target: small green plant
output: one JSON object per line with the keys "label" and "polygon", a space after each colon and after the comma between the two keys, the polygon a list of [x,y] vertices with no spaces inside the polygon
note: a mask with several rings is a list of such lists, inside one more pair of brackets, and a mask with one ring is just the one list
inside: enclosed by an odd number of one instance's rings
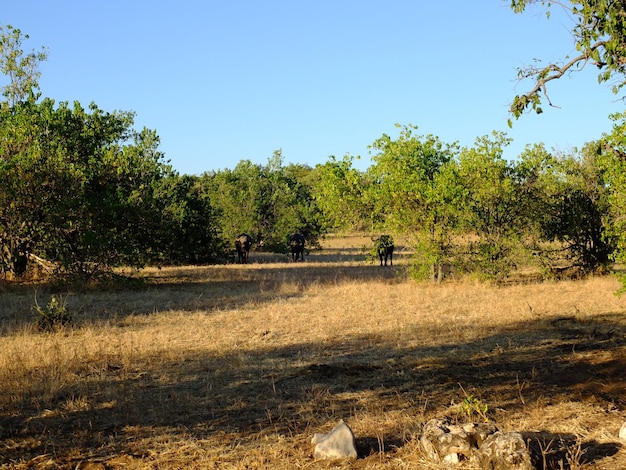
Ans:
{"label": "small green plant", "polygon": [[60,301],[55,295],[52,295],[50,300],[45,307],[40,307],[35,297],[35,304],[33,307],[37,315],[37,328],[43,331],[54,331],[71,323],[71,317],[66,307],[64,298]]}
{"label": "small green plant", "polygon": [[460,411],[468,416],[468,418],[472,419],[473,415],[476,414],[486,422],[490,421],[487,415],[488,409],[488,405],[484,403],[479,399],[472,394],[467,394],[463,388],[461,387],[465,395],[465,399],[463,401],[459,406]]}

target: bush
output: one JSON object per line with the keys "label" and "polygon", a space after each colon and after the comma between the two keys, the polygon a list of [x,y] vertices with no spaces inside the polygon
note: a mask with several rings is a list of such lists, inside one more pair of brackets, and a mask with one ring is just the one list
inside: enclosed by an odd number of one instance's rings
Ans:
{"label": "bush", "polygon": [[65,299],[60,301],[57,297],[53,295],[47,305],[44,307],[39,306],[36,300],[33,308],[36,313],[37,318],[36,323],[38,329],[42,331],[55,331],[70,324],[72,320],[65,304]]}

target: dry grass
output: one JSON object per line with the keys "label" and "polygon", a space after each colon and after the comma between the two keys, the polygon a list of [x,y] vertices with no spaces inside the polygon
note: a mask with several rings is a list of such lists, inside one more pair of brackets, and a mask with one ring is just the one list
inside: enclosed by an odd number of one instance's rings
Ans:
{"label": "dry grass", "polygon": [[[370,239],[344,237],[327,241],[325,250],[299,264],[251,253],[252,264],[151,270],[138,273],[148,281],[144,288],[65,294],[65,300],[75,325],[53,333],[37,333],[31,322],[35,294],[42,306],[51,294],[43,288],[6,289],[0,295],[0,437],[0,468],[160,468],[292,469],[297,468],[440,468],[425,461],[416,438],[425,420],[444,415],[467,420],[457,407],[469,392],[489,407],[488,415],[501,429],[522,431],[534,450],[538,468],[626,469],[626,454],[616,435],[626,416],[626,300],[614,295],[619,283],[611,276],[580,281],[501,286],[460,281],[440,285],[420,284],[404,279],[401,247],[393,269],[367,264],[360,248]],[[355,432],[360,459],[351,463],[314,461],[310,441],[314,432],[326,432],[343,418]]]}

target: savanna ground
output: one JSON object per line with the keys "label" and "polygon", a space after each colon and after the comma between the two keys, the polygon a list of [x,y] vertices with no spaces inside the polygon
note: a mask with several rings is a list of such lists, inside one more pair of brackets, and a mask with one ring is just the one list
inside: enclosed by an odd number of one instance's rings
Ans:
{"label": "savanna ground", "polygon": [[[421,427],[430,418],[448,416],[459,421],[480,421],[479,415],[464,413],[461,405],[470,397],[488,409],[487,416],[503,431],[521,431],[532,449],[537,469],[626,469],[626,449],[616,436],[626,417],[626,299],[614,295],[620,284],[611,276],[572,281],[499,285],[460,280],[435,285],[407,280],[404,273],[408,256],[399,248],[393,268],[367,263],[361,248],[370,239],[343,237],[325,241],[322,252],[312,252],[302,264],[251,253],[251,264],[145,270],[135,274],[146,282],[138,287],[57,293],[73,319],[72,325],[51,333],[40,332],[33,326],[35,297],[40,307],[50,300],[51,290],[45,286],[3,287],[0,293],[0,468],[98,469],[259,468],[339,468],[426,469],[447,468],[426,461],[417,441]],[[343,418],[355,433],[359,458],[352,462],[327,462],[313,459],[312,434],[328,431]],[[463,462],[460,468],[472,468],[471,462]]]}

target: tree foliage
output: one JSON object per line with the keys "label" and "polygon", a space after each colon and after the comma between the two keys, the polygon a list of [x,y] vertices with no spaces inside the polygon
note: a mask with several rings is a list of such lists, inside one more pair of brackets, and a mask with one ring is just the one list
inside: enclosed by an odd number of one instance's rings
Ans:
{"label": "tree foliage", "polygon": [[154,132],[146,129],[140,132],[132,130],[133,114],[126,112],[106,113],[93,104],[87,112],[78,102],[73,107],[47,99],[36,103],[32,97],[12,107],[4,107],[0,114],[0,152],[1,157],[0,173],[3,184],[0,190],[0,242],[3,247],[3,266],[18,274],[23,274],[27,255],[35,252],[58,263],[66,270],[79,272],[87,277],[97,271],[121,264],[143,264],[156,257],[158,249],[151,244],[161,217],[154,196],[155,185],[170,169],[162,160],[164,156],[157,150],[158,138]]}
{"label": "tree foliage", "polygon": [[605,176],[600,164],[596,143],[590,143],[577,154],[563,155],[556,160],[555,171],[558,175],[556,197],[552,198],[553,203],[548,207],[549,220],[544,226],[544,233],[547,239],[558,241],[567,252],[567,258],[575,265],[588,272],[608,265],[614,247],[606,231],[607,216],[609,215],[609,202]]}
{"label": "tree foliage", "polygon": [[159,261],[168,264],[200,264],[224,262],[227,258],[228,244],[221,232],[219,223],[220,213],[211,200],[210,195],[200,176],[171,174],[160,180],[156,192],[156,200],[161,212],[161,221],[158,232],[153,233],[153,239],[159,239],[155,245],[159,247]]}
{"label": "tree foliage", "polygon": [[[597,144],[598,163],[604,172],[605,186],[609,206],[606,222],[606,234],[616,248],[612,254],[615,261],[622,263],[626,263],[626,113],[618,113],[613,115],[614,125],[611,133],[604,134]],[[621,275],[622,292],[626,291],[626,276]]]}
{"label": "tree foliage", "polygon": [[[626,260],[623,223],[626,188],[623,143],[624,130],[623,115],[617,114],[612,117],[616,122],[611,134],[605,135],[597,142],[586,145],[581,154],[562,159],[558,162],[560,179],[555,179],[559,189],[554,192],[543,224],[544,234],[566,244],[571,258],[586,269],[593,269],[607,265],[611,257],[620,261]],[[548,83],[572,72],[579,71],[590,63],[598,69],[598,83],[610,83],[614,93],[618,94],[626,84],[626,16],[623,2],[612,0],[571,0],[567,3],[542,0],[510,0],[510,6],[517,13],[525,11],[528,6],[543,5],[549,18],[553,6],[557,5],[565,10],[573,20],[571,32],[577,53],[572,57],[540,67],[529,67],[518,71],[519,80],[534,79],[534,86],[526,93],[516,96],[510,108],[512,114],[516,119],[529,109],[541,113],[541,102],[543,97],[551,104],[547,92]]]}
{"label": "tree foliage", "polygon": [[373,209],[381,218],[380,228],[410,235],[421,256],[415,260],[416,276],[421,277],[439,272],[442,264],[450,259],[450,240],[455,232],[457,208],[455,202],[459,195],[459,187],[454,168],[451,164],[455,159],[458,148],[457,143],[447,144],[434,135],[421,136],[413,134],[417,127],[413,125],[397,126],[400,130],[399,137],[395,140],[384,134],[370,146],[375,153],[372,158],[374,163],[368,172],[371,182],[369,189],[369,197],[372,202]]}
{"label": "tree foliage", "polygon": [[47,59],[47,51],[43,48],[38,52],[33,50],[29,53],[25,53],[22,48],[22,41],[29,39],[29,35],[23,35],[21,31],[13,26],[0,24],[0,74],[8,78],[8,83],[3,86],[2,93],[6,100],[5,105],[13,106],[27,98],[29,94],[35,93],[39,89],[38,80],[40,76],[39,64]]}
{"label": "tree foliage", "polygon": [[87,110],[76,101],[71,107],[67,102],[56,103],[50,98],[39,99],[37,64],[46,57],[44,52],[24,54],[21,46],[23,37],[21,31],[9,26],[0,30],[0,69],[10,81],[3,91],[6,101],[0,101],[0,270],[20,276],[25,273],[29,258],[34,255],[45,258],[56,265],[59,271],[79,274],[85,279],[119,265],[141,266],[150,263],[215,260],[223,251],[213,221],[215,214],[206,195],[199,193],[194,181],[178,177],[159,150],[160,141],[156,131],[145,129],[138,131],[133,128],[134,113],[121,111],[107,112],[92,103]]}
{"label": "tree foliage", "polygon": [[314,169],[300,165],[283,165],[282,151],[276,150],[266,165],[254,164],[248,160],[240,161],[233,170],[227,169],[210,173],[205,173],[202,177],[202,182],[218,214],[216,222],[224,239],[230,241],[232,248],[237,235],[241,233],[249,233],[254,240],[257,248],[277,252],[285,252],[290,235],[297,232],[304,235],[309,246],[315,246],[322,232],[319,210],[313,198]]}
{"label": "tree foliage", "polygon": [[548,83],[573,72],[580,71],[590,63],[598,69],[598,82],[603,83],[612,83],[612,91],[617,94],[626,84],[624,74],[626,70],[626,17],[623,2],[614,0],[571,0],[567,2],[544,0],[510,0],[510,6],[517,13],[523,12],[530,6],[540,5],[546,7],[546,16],[550,16],[551,9],[555,4],[566,10],[573,23],[571,34],[575,44],[576,54],[572,57],[566,57],[562,60],[544,65],[535,65],[517,70],[519,81],[530,79],[535,84],[525,93],[516,96],[510,107],[511,114],[516,118],[529,110],[534,110],[537,114],[542,112],[542,98],[552,105],[547,91]]}
{"label": "tree foliage", "polygon": [[364,229],[367,222],[375,213],[368,200],[366,193],[369,183],[365,175],[353,167],[354,157],[346,154],[342,160],[337,160],[335,156],[330,156],[327,162],[316,167],[317,179],[313,187],[313,196],[321,215],[325,230],[334,230],[343,231]]}
{"label": "tree foliage", "polygon": [[464,188],[462,221],[464,232],[477,237],[469,243],[470,262],[489,278],[506,277],[516,262],[513,255],[514,247],[520,246],[520,235],[525,224],[525,203],[513,166],[503,158],[503,150],[510,143],[510,139],[503,133],[494,132],[492,138],[485,136],[476,139],[474,147],[462,150],[459,159],[459,176]]}

